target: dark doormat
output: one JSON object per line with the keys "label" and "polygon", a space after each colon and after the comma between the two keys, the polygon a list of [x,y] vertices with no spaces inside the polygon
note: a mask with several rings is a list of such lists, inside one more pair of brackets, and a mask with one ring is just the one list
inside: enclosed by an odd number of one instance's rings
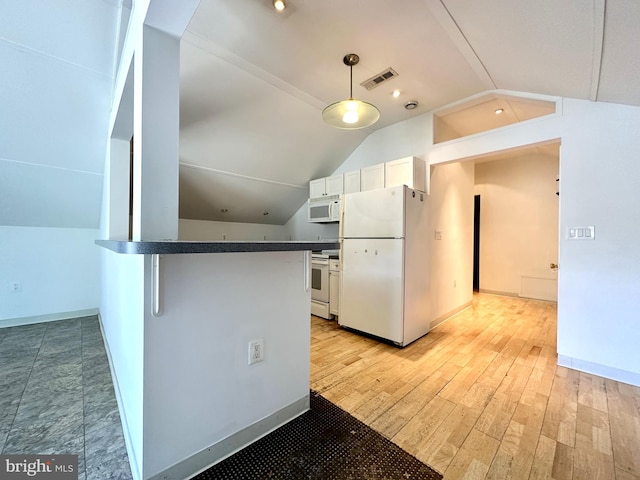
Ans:
{"label": "dark doormat", "polygon": [[442,479],[442,475],[403,450],[343,410],[312,391],[309,411],[284,425],[235,454],[194,477],[194,480],[215,480],[289,479],[293,480],[314,479],[346,480],[383,479],[391,480]]}

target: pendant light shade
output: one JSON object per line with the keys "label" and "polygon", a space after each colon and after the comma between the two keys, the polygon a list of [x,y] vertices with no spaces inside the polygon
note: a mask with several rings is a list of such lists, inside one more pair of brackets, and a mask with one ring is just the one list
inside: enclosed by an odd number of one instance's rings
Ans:
{"label": "pendant light shade", "polygon": [[350,67],[350,94],[349,99],[334,103],[328,106],[323,110],[322,115],[323,121],[331,126],[342,129],[358,129],[367,127],[372,125],[379,119],[380,114],[377,108],[373,105],[369,103],[354,99],[352,92],[353,81],[352,76],[352,67],[358,63],[359,59],[358,55],[352,53],[347,55],[343,59],[343,63]]}

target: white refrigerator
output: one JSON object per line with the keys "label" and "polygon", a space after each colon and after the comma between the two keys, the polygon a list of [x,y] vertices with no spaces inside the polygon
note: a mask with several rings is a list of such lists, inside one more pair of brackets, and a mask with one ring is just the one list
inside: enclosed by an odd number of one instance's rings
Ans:
{"label": "white refrigerator", "polygon": [[343,195],[340,230],[341,244],[341,284],[339,324],[344,327],[385,339],[404,347],[430,330],[430,261],[430,209],[426,193],[403,186],[393,187]]}

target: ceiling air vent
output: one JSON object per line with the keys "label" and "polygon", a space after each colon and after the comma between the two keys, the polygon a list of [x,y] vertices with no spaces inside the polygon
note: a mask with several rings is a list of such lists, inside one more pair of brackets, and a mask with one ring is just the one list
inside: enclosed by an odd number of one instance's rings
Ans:
{"label": "ceiling air vent", "polygon": [[364,87],[368,90],[371,90],[381,84],[398,76],[398,73],[390,67],[382,72],[359,84]]}

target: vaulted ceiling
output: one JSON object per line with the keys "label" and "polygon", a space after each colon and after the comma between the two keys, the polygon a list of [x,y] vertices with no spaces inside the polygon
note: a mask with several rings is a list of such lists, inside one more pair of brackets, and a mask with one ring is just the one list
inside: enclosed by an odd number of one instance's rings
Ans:
{"label": "vaulted ceiling", "polygon": [[[287,0],[288,9],[278,14],[267,0],[202,0],[181,42],[180,178],[180,216],[186,218],[283,224],[305,202],[308,179],[331,174],[371,132],[486,90],[500,89],[570,97],[640,106],[640,58],[636,45],[640,44],[640,2],[633,0],[488,0],[474,3],[467,0]],[[128,9],[122,0],[68,0],[46,9],[36,0],[4,3],[0,23],[0,173],[0,225],[96,227],[99,220],[103,169],[115,62],[121,37],[119,26]],[[372,128],[356,131],[336,130],[321,123],[321,112],[324,106],[349,96],[349,71],[341,59],[348,52],[360,55],[360,63],[353,68],[353,96],[377,105],[382,117]],[[400,75],[369,91],[359,83],[390,67]],[[409,100],[418,100],[419,107],[410,111],[402,106]],[[393,89],[401,90],[400,98],[390,96]]]}

